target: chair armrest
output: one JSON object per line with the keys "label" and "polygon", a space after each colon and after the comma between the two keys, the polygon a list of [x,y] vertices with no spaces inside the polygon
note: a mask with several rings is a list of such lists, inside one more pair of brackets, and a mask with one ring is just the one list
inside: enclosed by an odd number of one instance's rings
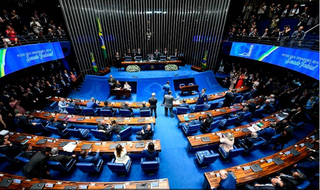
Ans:
{"label": "chair armrest", "polygon": [[73,165],[76,161],[75,157],[74,159],[73,157],[66,165],[67,168]]}

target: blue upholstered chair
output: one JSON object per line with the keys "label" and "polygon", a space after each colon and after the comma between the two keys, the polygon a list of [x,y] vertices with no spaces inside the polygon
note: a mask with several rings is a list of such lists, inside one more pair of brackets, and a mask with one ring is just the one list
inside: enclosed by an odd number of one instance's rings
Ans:
{"label": "blue upholstered chair", "polygon": [[218,150],[224,159],[230,159],[236,157],[240,155],[244,152],[244,148],[237,148],[234,144],[234,148],[232,149],[228,152],[227,152],[222,148],[220,146]]}
{"label": "blue upholstered chair", "polygon": [[61,162],[55,161],[47,161],[47,164],[49,168],[54,170],[57,171],[64,171],[68,172],[72,169],[75,164],[77,160],[74,158],[70,160],[66,165],[65,167],[62,163],[61,165]]}
{"label": "blue upholstered chair", "polygon": [[140,117],[150,117],[151,113],[150,110],[140,110]]}
{"label": "blue upholstered chair", "polygon": [[293,129],[297,129],[300,128],[304,126],[311,121],[311,119],[309,115],[305,113],[304,115],[305,115],[304,119],[305,118],[303,121],[295,123],[293,122],[288,123],[293,127],[295,128]]}
{"label": "blue upholstered chair", "polygon": [[77,115],[78,114],[74,107],[66,107],[66,112],[67,110],[68,114],[72,114]]}
{"label": "blue upholstered chair", "polygon": [[207,165],[216,161],[219,156],[219,154],[215,153],[211,150],[210,151],[208,150],[204,150],[202,151],[197,151],[195,154],[197,158],[198,162],[201,166],[206,165]]}
{"label": "blue upholstered chair", "polygon": [[116,110],[113,111],[104,109],[103,108],[100,110],[100,114],[103,116],[110,117],[114,117],[116,112]]}
{"label": "blue upholstered chair", "polygon": [[56,135],[63,137],[67,136],[68,133],[67,128],[62,131],[61,131],[56,127],[49,125],[45,128],[48,130],[48,131]]}
{"label": "blue upholstered chair", "polygon": [[176,113],[177,115],[182,114],[187,114],[187,113],[189,109],[185,107],[176,107]]}
{"label": "blue upholstered chair", "polygon": [[141,158],[141,167],[144,172],[149,173],[153,173],[159,170],[160,161],[159,157],[156,157],[154,161],[149,161],[144,158]]}
{"label": "blue upholstered chair", "polygon": [[251,94],[250,92],[245,92],[247,93],[243,93],[243,96],[241,100],[239,101],[241,102],[245,101],[249,99]]}
{"label": "blue upholstered chair", "polygon": [[99,114],[100,110],[101,109],[96,109],[84,107],[83,109],[82,107],[82,114],[86,116],[95,116]]}
{"label": "blue upholstered chair", "polygon": [[268,145],[277,143],[279,139],[281,136],[281,134],[277,134],[273,136],[272,136],[270,140],[269,141],[265,141],[264,146],[268,146]]}
{"label": "blue upholstered chair", "polygon": [[209,133],[209,132],[213,130],[217,127],[218,127],[219,123],[219,120],[215,121],[213,121],[210,125],[210,126],[205,132]]}
{"label": "blue upholstered chair", "polygon": [[54,102],[50,104],[50,108],[55,112],[59,112],[58,102],[56,101],[54,101]]}
{"label": "blue upholstered chair", "polygon": [[306,180],[304,182],[296,187],[297,189],[298,190],[303,190],[307,188],[310,184],[310,182]]}
{"label": "blue upholstered chair", "polygon": [[7,159],[6,155],[0,153],[0,159],[1,163],[2,161],[6,161]]}
{"label": "blue upholstered chair", "polygon": [[191,112],[199,112],[204,110],[204,104],[199,104],[195,105],[195,107],[190,107]]}
{"label": "blue upholstered chair", "polygon": [[245,144],[241,143],[238,144],[242,147],[243,147],[245,152],[247,153],[255,151],[259,149],[265,144],[265,140],[261,140],[261,141],[254,143],[251,147],[247,147]]}
{"label": "blue upholstered chair", "polygon": [[103,159],[99,159],[99,161],[95,164],[93,163],[79,162],[76,164],[77,168],[79,168],[82,172],[87,173],[96,173],[100,172],[100,171],[102,167],[104,162]]}
{"label": "blue upholstered chair", "polygon": [[120,109],[120,112],[119,110],[121,117],[132,117],[132,112],[131,114],[130,110]]}
{"label": "blue upholstered chair", "polygon": [[241,120],[237,119],[236,123],[239,124],[240,124],[245,121],[249,120],[250,117],[251,119],[252,113],[250,112],[249,112],[245,113],[245,114]]}
{"label": "blue upholstered chair", "polygon": [[255,111],[252,116],[252,118],[260,118],[261,117],[263,112],[263,108],[260,108],[256,110]]}
{"label": "blue upholstered chair", "polygon": [[101,140],[108,140],[108,136],[105,135],[105,133],[100,131],[96,129],[91,129],[91,132],[94,137]]}
{"label": "blue upholstered chair", "polygon": [[209,107],[206,109],[211,110],[212,110],[217,108],[219,104],[219,102],[211,102]]}
{"label": "blue upholstered chair", "polygon": [[90,131],[89,129],[79,129],[75,128],[73,129],[67,128],[68,134],[73,137],[77,138],[84,139],[86,138]]}
{"label": "blue upholstered chair", "polygon": [[183,132],[187,135],[190,135],[197,132],[200,128],[200,124],[190,124],[188,125],[183,125],[182,128]]}
{"label": "blue upholstered chair", "polygon": [[126,128],[122,130],[121,130],[118,136],[118,139],[121,140],[125,140],[129,138],[132,134],[132,127],[130,126]]}
{"label": "blue upholstered chair", "polygon": [[25,164],[24,165],[28,163],[30,160],[30,159],[20,156],[23,154],[21,153],[14,158],[14,159],[17,163],[21,164]]}
{"label": "blue upholstered chair", "polygon": [[107,163],[108,168],[114,173],[123,174],[128,174],[130,170],[132,161],[131,160],[130,158],[126,164],[120,163],[115,163],[115,159],[112,159],[112,161]]}
{"label": "blue upholstered chair", "polygon": [[242,95],[237,95],[239,96],[236,96],[233,103],[239,103],[243,97]]}
{"label": "blue upholstered chair", "polygon": [[236,122],[238,118],[236,117],[231,117],[227,119],[222,119],[219,121],[219,125],[223,128],[227,128],[225,127],[235,124],[235,122]]}

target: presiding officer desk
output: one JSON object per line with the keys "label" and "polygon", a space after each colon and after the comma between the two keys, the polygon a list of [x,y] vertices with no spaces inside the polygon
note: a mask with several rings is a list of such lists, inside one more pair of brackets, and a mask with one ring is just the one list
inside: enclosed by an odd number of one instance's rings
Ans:
{"label": "presiding officer desk", "polygon": [[[307,148],[306,143],[308,142],[312,144],[314,149],[318,149],[319,143],[315,143],[315,138],[313,141],[312,135],[317,131],[315,130],[308,135],[308,136],[297,143],[281,151],[267,157],[241,165],[228,168],[224,169],[228,172],[233,172],[237,179],[237,186],[256,181],[257,179],[269,176],[278,172],[283,169],[296,163],[310,155],[311,153]],[[203,185],[203,189],[213,189],[219,187],[220,177],[216,176],[217,173],[219,173],[219,170],[215,171],[209,172],[204,173],[205,179]],[[254,172],[250,168],[246,170],[246,166],[251,166],[255,164],[259,164],[263,171]],[[278,157],[285,162],[279,165],[278,165],[272,160]],[[289,151],[295,148],[300,154],[295,156]]]}
{"label": "presiding officer desk", "polygon": [[161,65],[174,64],[178,65],[182,63],[182,61],[181,60],[169,61],[161,61],[157,60],[151,61],[144,60],[142,61],[124,61],[120,63],[125,66],[128,65]]}
{"label": "presiding officer desk", "polygon": [[[28,139],[27,143],[33,147],[33,149],[40,150],[45,147],[52,147],[50,148],[58,147],[59,151],[63,151],[63,145],[67,143],[74,143],[77,145],[72,152],[78,154],[80,153],[81,149],[84,144],[91,144],[92,151],[94,154],[99,148],[101,154],[114,155],[115,147],[110,148],[110,145],[114,146],[114,145],[121,144],[126,148],[128,154],[140,154],[144,149],[149,142],[153,142],[155,146],[155,151],[161,152],[161,147],[160,140],[152,140],[130,141],[114,141],[116,142],[110,141],[85,141],[81,140],[81,141],[65,139],[49,138],[51,137],[33,135],[33,134],[14,132],[9,132],[9,140],[14,143],[20,144]],[[46,142],[42,144],[36,144],[41,139],[46,139]],[[139,143],[144,143],[144,147],[135,147]],[[25,138],[21,140],[16,138],[20,136],[24,136]]]}
{"label": "presiding officer desk", "polygon": [[[58,180],[40,179],[36,178],[30,179],[25,178],[27,177],[21,176],[13,175],[5,173],[0,173],[0,181],[10,179],[15,180],[7,187],[0,187],[0,189],[24,189],[22,188],[31,189],[32,185],[36,186],[40,183],[43,183],[44,186],[43,189],[58,189],[62,190],[64,189],[68,189],[72,186],[77,187],[74,189],[78,189],[86,187],[86,189],[115,189],[115,186],[119,186],[123,189],[143,189],[140,185],[144,185],[148,187],[149,190],[152,185],[152,189],[169,189],[169,183],[167,178],[160,179],[137,181],[112,182],[86,182],[64,181]],[[52,183],[53,187],[45,187]],[[20,184],[18,183],[16,179],[20,180]],[[32,189],[37,189],[33,187]]]}
{"label": "presiding officer desk", "polygon": [[[282,111],[279,111],[269,116],[259,120],[252,122],[249,124],[240,126],[235,128],[219,131],[215,133],[209,133],[193,136],[188,136],[188,150],[192,149],[193,148],[197,148],[202,147],[215,145],[220,143],[220,137],[216,134],[221,133],[232,133],[235,139],[240,139],[251,133],[251,131],[248,131],[244,132],[243,130],[255,124],[261,123],[264,125],[258,128],[262,129],[266,128],[270,126],[272,122],[276,123],[286,118],[289,115],[282,117],[278,115]],[[208,139],[209,137],[210,141],[205,141],[201,140],[204,138]]]}
{"label": "presiding officer desk", "polygon": [[111,123],[112,119],[116,120],[119,125],[143,125],[152,123],[155,124],[155,118],[153,117],[107,117],[91,116],[87,116],[73,115],[69,114],[55,113],[44,111],[35,111],[35,112],[29,115],[29,117],[32,117],[41,119],[48,120],[53,117],[57,118],[58,121],[63,122],[73,123],[80,124],[92,124],[97,125],[101,120],[105,120],[107,123]]}
{"label": "presiding officer desk", "polygon": [[[200,115],[204,120],[207,116],[206,113],[211,113],[213,117],[221,116],[224,115],[236,112],[242,110],[244,107],[248,102],[247,100],[247,102],[239,103],[229,107],[223,107],[218,109],[210,110],[199,112],[197,112],[186,114],[177,115],[178,118],[180,123],[187,122],[199,119]],[[264,100],[263,99],[262,96],[254,98],[254,102],[257,104]]]}

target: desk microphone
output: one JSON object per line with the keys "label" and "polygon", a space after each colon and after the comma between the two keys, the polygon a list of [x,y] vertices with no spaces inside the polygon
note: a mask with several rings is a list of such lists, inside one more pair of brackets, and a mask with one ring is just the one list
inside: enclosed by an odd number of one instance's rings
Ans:
{"label": "desk microphone", "polygon": [[131,76],[134,78],[139,78],[136,76]]}
{"label": "desk microphone", "polygon": [[173,76],[177,76],[179,74],[176,74]]}

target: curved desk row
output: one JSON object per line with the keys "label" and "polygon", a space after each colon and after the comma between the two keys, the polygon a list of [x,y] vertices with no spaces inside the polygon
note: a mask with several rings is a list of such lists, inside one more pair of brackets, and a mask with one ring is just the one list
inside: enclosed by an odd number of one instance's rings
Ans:
{"label": "curved desk row", "polygon": [[81,124],[93,124],[97,125],[101,120],[105,120],[108,123],[110,123],[112,119],[116,120],[119,125],[143,125],[153,123],[155,123],[155,118],[153,117],[130,117],[126,118],[122,117],[109,117],[91,116],[87,116],[73,115],[69,114],[55,113],[44,111],[35,111],[35,112],[29,115],[29,117],[32,117],[41,119],[48,120],[53,117],[57,118],[57,120],[61,122],[65,122]]}
{"label": "curved desk row", "polygon": [[[33,135],[33,134],[14,132],[9,132],[9,141],[19,144],[23,144],[27,143],[37,150],[40,150],[45,147],[58,147],[59,151],[72,152],[77,154],[80,153],[81,149],[84,148],[83,145],[87,146],[91,146],[93,153],[100,149],[100,153],[103,154],[113,155],[115,150],[115,146],[118,144],[122,144],[126,149],[129,154],[139,154],[142,152],[149,142],[153,142],[155,146],[155,151],[161,152],[161,147],[160,140],[153,140],[131,141],[114,141],[116,142],[108,141],[82,141],[63,139],[59,139],[42,136]],[[71,150],[67,150],[64,146],[69,143],[74,144],[75,148],[71,146]]]}
{"label": "curved desk row", "polygon": [[137,181],[112,182],[85,182],[63,181],[58,180],[40,179],[35,178],[31,179],[27,179],[22,176],[13,175],[5,173],[0,173],[0,180],[5,182],[10,181],[7,187],[0,187],[0,189],[39,189],[73,189],[130,189],[144,189],[142,188],[151,189],[169,189],[169,183],[167,178],[160,179]]}
{"label": "curved desk row", "polygon": [[[266,177],[294,164],[307,157],[311,152],[307,150],[307,146],[306,145],[308,141],[313,147],[313,149],[318,149],[319,144],[314,142],[312,135],[316,130],[312,131],[308,136],[297,143],[281,151],[267,157],[241,165],[228,168],[225,169],[226,171],[234,173],[237,179],[237,186],[252,182],[260,178]],[[203,189],[213,189],[219,187],[220,178],[216,174],[220,172],[218,170],[216,171],[208,172],[204,173],[205,179],[203,185]],[[255,172],[249,167],[256,164],[258,164],[262,169],[261,171]],[[277,165],[273,160],[279,158],[284,162],[281,164]],[[301,154],[294,156],[290,151],[294,149]]]}
{"label": "curved desk row", "polygon": [[259,120],[249,123],[251,124],[244,125],[230,129],[219,131],[215,133],[209,133],[193,136],[188,136],[188,150],[192,148],[196,148],[214,145],[220,143],[220,139],[217,133],[232,133],[236,139],[240,138],[240,139],[251,133],[251,131],[247,128],[253,126],[254,124],[259,125],[257,124],[263,123],[258,127],[261,129],[268,128],[271,124],[271,122],[276,122],[276,123],[284,119],[289,115],[285,114],[287,115],[279,114],[282,112],[280,111],[277,112],[269,116]]}
{"label": "curved desk row", "polygon": [[[223,98],[228,91],[227,91],[219,93],[207,95],[208,99],[208,101],[210,101],[218,99]],[[80,106],[86,106],[87,104],[90,100],[76,99],[71,99],[75,102],[74,103]],[[109,101],[108,106],[115,108],[121,108],[121,107],[123,104],[123,102],[110,102]],[[132,108],[138,108],[142,107],[142,102],[129,102],[129,106]],[[196,104],[197,102],[197,97],[193,98],[186,99],[188,105],[189,104]],[[249,89],[250,88],[246,86],[242,86],[242,87],[236,89],[237,92],[241,92],[245,91]],[[56,96],[54,97],[49,98],[50,101],[60,101],[60,99],[61,97]],[[178,100],[180,101],[174,101],[173,104],[175,107],[181,104],[182,102],[182,100]],[[98,107],[103,107],[105,106],[103,101],[97,101],[97,104],[100,106]],[[66,98],[64,99],[68,102],[70,102],[71,98]],[[147,101],[146,106],[148,106],[149,108],[150,105]]]}
{"label": "curved desk row", "polygon": [[[242,110],[244,107],[248,102],[247,100],[246,102],[235,104],[233,106],[227,107],[223,107],[218,109],[203,111],[201,112],[197,112],[186,114],[177,115],[178,118],[180,123],[187,122],[194,120],[196,120],[201,116],[204,120],[207,116],[206,113],[211,113],[213,117],[216,117],[232,113]],[[254,101],[256,104],[261,102],[262,100],[263,102],[263,98],[259,97],[255,97]]]}

